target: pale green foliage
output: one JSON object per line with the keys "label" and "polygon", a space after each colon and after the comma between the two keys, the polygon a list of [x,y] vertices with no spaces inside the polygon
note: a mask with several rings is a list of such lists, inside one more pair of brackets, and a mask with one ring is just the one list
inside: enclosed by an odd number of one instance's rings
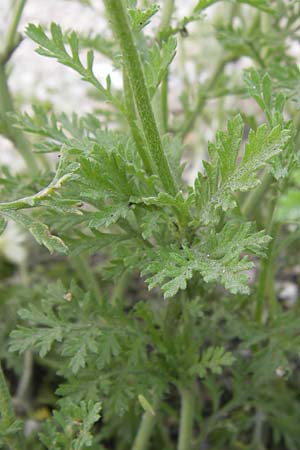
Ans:
{"label": "pale green foliage", "polygon": [[268,162],[282,151],[290,136],[289,130],[283,130],[278,126],[269,131],[266,125],[261,125],[256,132],[250,130],[248,141],[245,146],[245,150],[240,162],[238,159],[244,129],[243,122],[240,116],[237,116],[228,122],[227,133],[219,132],[217,135],[216,144],[209,144],[209,153],[211,158],[211,162],[203,162],[205,169],[205,175],[199,173],[195,183],[195,203],[200,223],[206,224],[217,222],[219,215],[219,209],[226,211],[237,206],[235,193],[251,190],[261,182],[257,176],[258,171],[264,167]]}
{"label": "pale green foliage", "polygon": [[284,96],[281,92],[277,94],[274,94],[272,88],[272,83],[271,79],[268,74],[261,76],[255,69],[251,69],[247,71],[246,70],[244,78],[248,88],[251,95],[256,101],[265,114],[270,126],[274,126],[283,121],[283,110],[285,102]]}
{"label": "pale green foliage", "polygon": [[262,232],[251,234],[250,224],[245,224],[242,226],[227,224],[220,233],[210,233],[206,237],[199,245],[192,249],[184,248],[180,250],[162,249],[156,252],[150,251],[149,256],[150,262],[143,271],[144,275],[155,274],[147,279],[150,289],[157,285],[161,285],[165,298],[174,296],[180,289],[186,289],[188,280],[192,278],[195,271],[201,274],[205,282],[221,282],[227,289],[233,293],[249,293],[249,289],[247,285],[247,276],[245,272],[253,267],[253,263],[248,261],[246,257],[240,259],[240,253],[247,251],[262,255],[262,249],[269,241],[269,237]]}
{"label": "pale green foliage", "polygon": [[[61,400],[49,395],[49,407],[55,406],[52,417],[43,424],[40,436],[31,437],[38,450],[132,448],[142,411],[155,425],[154,439],[143,447],[173,449],[179,427],[178,396],[183,390],[196,397],[194,419],[197,431],[184,448],[273,448],[298,450],[300,439],[298,420],[300,412],[295,386],[299,384],[295,377],[289,385],[285,380],[297,368],[300,339],[297,308],[276,300],[275,272],[282,262],[280,223],[300,222],[297,162],[299,128],[291,100],[296,100],[300,77],[296,62],[286,49],[289,35],[297,42],[299,7],[277,0],[248,0],[226,2],[226,21],[222,16],[210,31],[221,45],[222,61],[216,61],[220,71],[204,84],[189,87],[189,77],[182,76],[182,111],[167,111],[172,102],[169,81],[177,44],[176,34],[188,38],[187,24],[198,19],[201,30],[207,18],[205,9],[219,0],[195,0],[189,16],[177,20],[173,15],[149,37],[143,31],[159,8],[154,2],[129,0],[114,9],[127,43],[108,34],[64,32],[58,24],[52,24],[49,31],[30,23],[26,34],[38,45],[37,52],[74,70],[94,88],[90,93],[94,100],[107,102],[88,115],[58,113],[54,107],[33,106],[33,113],[6,115],[19,132],[33,134],[33,145],[42,158],[51,151],[58,158],[53,170],[15,176],[1,167],[0,235],[10,219],[27,230],[42,248],[37,247],[32,239],[26,243],[30,257],[20,269],[4,262],[3,283],[0,287],[1,314],[9,319],[0,336],[7,368],[23,374],[19,354],[33,355],[37,369],[46,372],[50,380],[37,382],[37,404],[48,399],[49,387]],[[207,149],[196,139],[216,112],[210,104],[227,105],[220,97],[237,93],[249,98],[240,114],[237,96],[231,111],[217,118],[221,129]],[[124,92],[112,88],[109,75],[104,86],[94,74],[94,50],[109,58],[115,70],[123,70]],[[188,155],[194,141],[198,143],[192,150],[206,156],[191,187],[184,182],[182,160],[186,142]],[[254,63],[237,82],[235,92],[227,67],[246,55]],[[203,112],[203,120],[191,140],[183,140],[195,117]],[[0,428],[1,439],[6,443],[20,427],[17,421],[7,429]],[[194,66],[211,72],[209,61]],[[130,58],[142,66],[140,71],[130,66]],[[106,0],[107,12],[119,3]],[[177,39],[182,51],[180,58],[185,58],[183,39]],[[262,297],[261,318],[255,311]],[[103,419],[99,423],[101,406],[98,399],[103,403]],[[123,4],[128,7],[122,21]],[[18,309],[18,319],[11,313]]]}

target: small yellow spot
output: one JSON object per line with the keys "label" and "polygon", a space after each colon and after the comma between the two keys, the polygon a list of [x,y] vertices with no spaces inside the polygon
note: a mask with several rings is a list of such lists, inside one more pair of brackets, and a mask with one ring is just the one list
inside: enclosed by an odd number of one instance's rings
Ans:
{"label": "small yellow spot", "polygon": [[43,421],[47,419],[51,416],[50,410],[46,407],[42,407],[35,410],[32,415],[35,420],[39,421]]}

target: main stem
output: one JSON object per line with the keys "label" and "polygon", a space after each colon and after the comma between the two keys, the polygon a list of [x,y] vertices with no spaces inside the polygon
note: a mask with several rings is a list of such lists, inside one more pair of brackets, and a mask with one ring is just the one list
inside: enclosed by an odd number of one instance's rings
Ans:
{"label": "main stem", "polygon": [[176,194],[178,189],[163,148],[161,139],[153,112],[140,57],[134,42],[133,34],[130,27],[126,9],[122,0],[103,0],[110,19],[112,28],[117,39],[122,53],[124,67],[127,73],[141,122],[147,145],[153,160],[156,167],[157,173],[166,191],[172,195]]}
{"label": "main stem", "polygon": [[194,413],[194,395],[192,391],[185,388],[180,391],[181,397],[181,414],[180,419],[179,438],[177,450],[191,450],[191,445],[193,429]]}
{"label": "main stem", "polygon": [[[161,108],[162,128],[164,133],[168,133],[168,96],[169,88],[168,84],[169,78],[169,69],[168,67],[166,74],[161,83]],[[175,7],[175,0],[165,0],[164,7],[162,13],[162,17],[158,35],[160,40],[160,36],[163,37],[165,31],[169,29],[172,17],[173,12]]]}
{"label": "main stem", "polygon": [[134,100],[132,94],[132,89],[130,85],[129,78],[124,67],[123,72],[123,83],[125,99],[125,103],[127,112],[127,117],[133,139],[135,143],[138,152],[143,162],[145,170],[149,175],[153,174],[151,156],[146,145],[145,144],[144,139],[136,122],[137,120]]}

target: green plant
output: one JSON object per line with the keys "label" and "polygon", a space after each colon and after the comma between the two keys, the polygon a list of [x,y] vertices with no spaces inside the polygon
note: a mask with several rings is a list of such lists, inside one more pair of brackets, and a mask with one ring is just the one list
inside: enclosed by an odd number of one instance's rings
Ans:
{"label": "green plant", "polygon": [[[15,176],[3,167],[0,212],[2,232],[11,221],[26,229],[47,250],[39,249],[30,240],[29,251],[37,261],[32,266],[29,258],[19,265],[20,280],[4,284],[1,294],[3,311],[9,311],[11,299],[16,299],[19,319],[13,315],[3,334],[3,358],[8,376],[11,368],[20,376],[15,398],[29,418],[38,403],[54,410],[42,426],[42,432],[29,435],[22,447],[41,449],[166,449],[298,449],[300,442],[299,421],[299,377],[297,373],[300,333],[297,303],[291,311],[278,301],[276,289],[277,264],[285,254],[291,236],[285,222],[295,221],[284,211],[291,204],[293,174],[297,173],[299,122],[294,104],[297,100],[300,72],[287,48],[288,40],[299,40],[299,6],[297,2],[258,0],[237,1],[223,6],[228,16],[217,19],[213,30],[222,52],[210,79],[196,88],[184,80],[181,116],[173,118],[170,106],[170,73],[176,50],[176,36],[186,36],[188,26],[201,27],[207,18],[204,11],[217,1],[195,1],[189,16],[174,22],[176,1],[164,1],[160,25],[155,34],[148,37],[145,28],[160,8],[149,1],[103,0],[112,35],[81,36],[74,31],[64,32],[58,24],[51,24],[50,31],[29,23],[25,34],[38,45],[36,52],[74,70],[91,88],[104,107],[83,117],[45,110],[41,105],[34,106],[32,114],[16,113],[7,84],[7,64],[17,43],[16,28],[25,2],[19,0],[1,60],[0,80],[1,132],[15,143],[28,166],[28,172]],[[227,123],[208,146],[208,155],[192,186],[183,181],[184,140],[202,117],[203,122],[211,98],[222,100],[227,95],[244,96],[256,113],[256,117],[245,110],[223,111]],[[22,442],[22,423],[16,418],[2,370],[0,374],[0,434],[4,448],[19,449]],[[123,91],[115,89],[109,76],[103,85],[94,73],[94,52],[103,53],[123,75]],[[234,85],[225,70],[246,55],[252,63]],[[38,402],[30,392],[35,369],[48,373],[48,379],[39,386]],[[55,168],[39,170],[47,165],[46,154],[52,152],[60,156]],[[35,135],[33,154],[25,133]],[[285,247],[280,245],[283,237],[288,241]],[[7,266],[9,280],[13,269]],[[25,355],[23,364],[17,354]],[[251,273],[257,280],[250,282]]]}

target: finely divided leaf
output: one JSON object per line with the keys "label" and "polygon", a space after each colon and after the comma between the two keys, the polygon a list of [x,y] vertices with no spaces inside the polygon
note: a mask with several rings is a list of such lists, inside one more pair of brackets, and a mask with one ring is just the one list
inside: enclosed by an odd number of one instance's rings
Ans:
{"label": "finely divided leaf", "polygon": [[177,43],[175,37],[170,37],[167,41],[163,41],[161,49],[156,42],[151,49],[150,48],[148,59],[145,64],[145,75],[147,84],[149,91],[151,97],[153,97],[159,85],[165,76],[166,76],[168,67],[171,63],[175,56]]}
{"label": "finely divided leaf", "polygon": [[235,357],[233,356],[231,352],[227,352],[223,347],[210,347],[203,352],[199,363],[191,368],[190,371],[193,375],[197,375],[204,379],[205,377],[210,370],[214,374],[220,375],[223,371],[223,367],[227,366],[231,366],[235,361]]}
{"label": "finely divided leaf", "polygon": [[247,271],[253,267],[253,264],[246,256],[240,257],[241,253],[246,252],[257,254],[261,256],[264,254],[263,250],[271,239],[262,232],[255,233],[251,232],[251,224],[247,223],[239,225],[233,224],[228,224],[218,233],[212,232],[207,236],[203,240],[199,246],[192,248],[185,247],[181,249],[173,248],[164,248],[156,251],[151,249],[148,253],[148,263],[146,267],[142,272],[143,275],[152,275],[146,279],[150,290],[156,286],[161,286],[165,298],[172,297],[181,289],[186,289],[188,280],[196,273],[200,274],[205,282],[215,282],[223,284],[226,289],[235,294],[240,293],[247,294],[249,292]]}
{"label": "finely divided leaf", "polygon": [[258,175],[258,171],[264,167],[272,158],[280,153],[290,138],[290,132],[287,128],[283,130],[279,125],[269,131],[265,124],[260,126],[256,131],[250,130],[248,142],[245,147],[245,150],[240,162],[238,163],[239,150],[243,134],[243,122],[241,117],[238,115],[228,122],[228,126],[227,133],[221,132],[217,134],[216,144],[209,144],[210,162],[204,162],[205,175],[199,173],[194,186],[194,197],[195,201],[197,221],[205,225],[212,223],[217,223],[219,219],[220,210],[226,211],[233,208],[237,205],[236,193],[250,190],[257,186],[260,182]]}
{"label": "finely divided leaf", "polygon": [[[105,87],[101,84],[94,74],[93,69],[93,63],[94,59],[92,50],[88,51],[87,56],[86,65],[82,64],[79,54],[79,40],[75,32],[69,34],[64,36],[60,26],[55,23],[51,23],[50,30],[50,37],[48,37],[41,26],[37,26],[33,24],[29,24],[26,31],[27,36],[39,45],[36,51],[41,55],[57,59],[62,64],[71,68],[80,74],[83,80],[89,82],[97,89],[110,101],[114,103],[115,99],[112,94],[110,88],[110,80],[108,79]],[[66,49],[65,42],[67,42],[70,48],[70,52]]]}

